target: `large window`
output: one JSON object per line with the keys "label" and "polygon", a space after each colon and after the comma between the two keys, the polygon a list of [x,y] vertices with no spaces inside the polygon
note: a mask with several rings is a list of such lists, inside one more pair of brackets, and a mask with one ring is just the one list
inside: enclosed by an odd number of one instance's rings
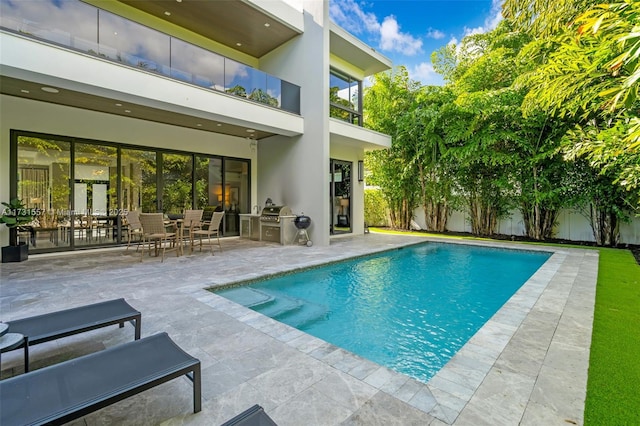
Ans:
{"label": "large window", "polygon": [[337,118],[347,122],[361,126],[363,125],[362,118],[362,101],[361,97],[362,89],[362,83],[359,81],[336,70],[331,69],[330,74],[330,117]]}
{"label": "large window", "polygon": [[29,226],[22,229],[19,235],[22,240],[28,242],[32,249],[56,247],[69,247],[70,241],[66,234],[59,232],[59,226],[63,224],[70,224],[71,213],[70,206],[71,189],[70,185],[71,143],[64,140],[26,135],[17,138],[17,161],[18,179],[14,187],[16,196],[21,199],[28,209],[35,209],[39,214]]}
{"label": "large window", "polygon": [[20,198],[29,209],[37,209],[38,215],[34,221],[22,229],[19,235],[22,241],[27,242],[34,253],[119,244],[126,240],[126,224],[123,216],[127,211],[156,212],[179,216],[187,209],[197,208],[205,210],[205,218],[214,212],[224,210],[223,235],[239,235],[239,213],[250,213],[250,161],[246,160],[128,146],[124,145],[13,131],[11,141],[12,156],[17,178],[11,182],[11,196]]}

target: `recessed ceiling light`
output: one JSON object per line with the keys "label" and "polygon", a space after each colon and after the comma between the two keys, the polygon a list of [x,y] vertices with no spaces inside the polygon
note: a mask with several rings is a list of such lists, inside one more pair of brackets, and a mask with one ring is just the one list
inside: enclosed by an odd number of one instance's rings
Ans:
{"label": "recessed ceiling light", "polygon": [[30,91],[25,89],[21,89],[21,92],[26,94],[30,93]]}
{"label": "recessed ceiling light", "polygon": [[253,133],[256,131],[253,129],[247,129],[245,130],[249,133]]}
{"label": "recessed ceiling light", "polygon": [[268,28],[269,26],[270,28],[270,22],[269,24],[268,22],[263,25]]}
{"label": "recessed ceiling light", "polygon": [[242,46],[242,43],[238,42],[235,44],[238,46]]}
{"label": "recessed ceiling light", "polygon": [[221,123],[217,123],[218,128],[219,127],[223,125]]}
{"label": "recessed ceiling light", "polygon": [[202,127],[202,124],[200,123],[195,124],[199,127]]}
{"label": "recessed ceiling light", "polygon": [[130,113],[132,111],[127,109],[123,111],[126,113]]}
{"label": "recessed ceiling light", "polygon": [[179,3],[180,3],[183,1],[181,0],[175,0]]}
{"label": "recessed ceiling light", "polygon": [[170,16],[171,14],[171,12],[167,11],[166,11],[163,13],[167,16]]}
{"label": "recessed ceiling light", "polygon": [[120,103],[116,103],[115,106],[120,107],[123,105]]}
{"label": "recessed ceiling light", "polygon": [[45,87],[47,86],[41,88],[41,90],[42,90],[49,93],[59,93],[59,90],[55,88],[51,87]]}

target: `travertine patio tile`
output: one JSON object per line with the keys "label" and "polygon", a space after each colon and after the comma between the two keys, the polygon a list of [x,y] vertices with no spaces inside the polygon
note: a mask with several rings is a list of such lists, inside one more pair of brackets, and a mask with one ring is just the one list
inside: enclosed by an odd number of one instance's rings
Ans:
{"label": "travertine patio tile", "polygon": [[382,392],[379,392],[346,420],[339,425],[344,426],[428,426],[434,419],[422,411],[407,404],[396,404],[396,399]]}
{"label": "travertine patio tile", "polygon": [[429,412],[434,409],[437,404],[437,402],[433,395],[431,391],[427,386],[423,386],[408,402],[408,404],[414,407],[419,409],[424,412]]}
{"label": "travertine patio tile", "polygon": [[389,380],[382,385],[379,389],[389,394],[393,394],[398,391],[401,387],[405,385],[410,378],[403,374],[392,371],[392,375]]}
{"label": "travertine patio tile", "polygon": [[341,423],[349,417],[353,411],[339,404],[325,394],[313,387],[311,387],[295,395],[290,399],[269,412],[269,416],[280,426],[321,425],[333,425]]}
{"label": "travertine patio tile", "polygon": [[[535,403],[543,406],[560,417],[571,419],[580,419],[577,424],[582,424],[583,413],[584,409],[584,402],[586,395],[586,372],[581,375],[584,377],[577,377],[572,373],[545,366],[543,366],[530,399],[530,403]],[[541,412],[546,412],[546,410],[541,410]]]}
{"label": "travertine patio tile", "polygon": [[[28,263],[2,266],[0,309],[5,320],[123,296],[143,313],[142,336],[166,330],[184,349],[202,361],[203,413],[192,414],[191,383],[183,377],[111,406],[80,420],[77,424],[123,424],[208,425],[221,423],[258,402],[278,423],[328,426],[343,425],[487,425],[523,425],[582,423],[597,269],[597,252],[559,248],[552,256],[481,330],[426,384],[385,368],[207,291],[202,287],[235,285],[247,279],[415,243],[421,239],[374,234],[331,241],[333,246],[304,248],[264,244],[240,239],[225,239],[225,252],[215,256],[168,257],[163,264],[151,258],[140,264],[138,256],[119,249],[104,250],[99,257],[75,253],[30,258]],[[95,331],[32,348],[33,364],[39,367],[131,340],[131,326]],[[22,356],[16,352],[2,354],[2,376],[22,372]],[[463,241],[457,243],[513,248],[518,244]],[[90,283],[85,279],[87,270],[94,275]],[[300,414],[312,413],[313,419]],[[532,246],[532,250],[550,250]]]}
{"label": "travertine patio tile", "polygon": [[336,403],[354,411],[360,407],[368,400],[379,391],[374,387],[361,381],[346,373],[334,371],[312,386],[314,388],[328,397],[332,399]]}
{"label": "travertine patio tile", "polygon": [[407,402],[412,398],[426,385],[413,379],[409,379],[408,381],[395,392],[392,395],[402,401]]}
{"label": "travertine patio tile", "polygon": [[476,388],[472,388],[466,387],[464,382],[454,381],[448,380],[442,377],[442,375],[435,375],[428,383],[428,387],[431,389],[439,389],[457,397],[464,400],[469,400],[473,394]]}

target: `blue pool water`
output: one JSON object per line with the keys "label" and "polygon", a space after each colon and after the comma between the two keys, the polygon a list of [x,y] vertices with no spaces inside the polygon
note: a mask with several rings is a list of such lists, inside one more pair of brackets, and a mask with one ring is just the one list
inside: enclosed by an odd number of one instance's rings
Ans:
{"label": "blue pool water", "polygon": [[549,257],[550,253],[508,250],[452,244],[427,243],[419,245],[285,275],[247,285],[219,290],[215,293],[375,362],[422,381],[428,381],[529,278]]}

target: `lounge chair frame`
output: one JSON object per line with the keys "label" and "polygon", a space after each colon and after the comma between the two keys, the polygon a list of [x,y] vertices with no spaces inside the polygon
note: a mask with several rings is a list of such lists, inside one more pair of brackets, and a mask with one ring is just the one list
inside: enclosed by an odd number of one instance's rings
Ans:
{"label": "lounge chair frame", "polygon": [[141,338],[141,313],[126,302],[123,298],[111,300],[68,309],[6,322],[9,333],[19,333],[25,336],[25,372],[29,371],[28,347],[41,343],[116,324],[123,329],[125,321],[131,322],[135,329],[135,341]]}
{"label": "lounge chair frame", "polygon": [[193,401],[194,413],[201,411],[201,362],[184,351],[164,332],[117,346],[0,381],[0,422],[3,426],[22,425],[62,424],[76,419],[185,374],[193,384]]}

